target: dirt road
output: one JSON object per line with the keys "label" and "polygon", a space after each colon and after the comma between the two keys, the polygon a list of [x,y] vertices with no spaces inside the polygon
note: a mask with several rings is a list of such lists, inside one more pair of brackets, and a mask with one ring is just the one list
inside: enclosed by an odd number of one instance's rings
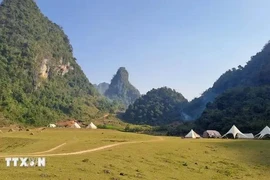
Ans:
{"label": "dirt road", "polygon": [[29,156],[34,157],[49,157],[60,156],[64,156],[77,155],[82,154],[99,151],[110,148],[123,145],[130,144],[145,143],[161,141],[165,140],[161,137],[157,137],[155,140],[141,141],[137,141],[125,142],[117,143],[109,145],[102,146],[97,148],[94,148],[86,150],[79,151],[66,153],[50,154],[45,154],[43,153],[51,152],[55,150],[64,145],[66,144],[64,143],[58,146],[47,151],[40,152],[36,153],[21,155],[7,155],[1,156],[0,154],[0,158],[11,157],[9,156],[16,157],[25,157]]}

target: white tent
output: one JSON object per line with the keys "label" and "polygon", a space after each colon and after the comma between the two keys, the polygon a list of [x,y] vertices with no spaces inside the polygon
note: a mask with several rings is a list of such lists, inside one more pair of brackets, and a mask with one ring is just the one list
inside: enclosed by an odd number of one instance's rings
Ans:
{"label": "white tent", "polygon": [[196,132],[194,132],[192,128],[191,131],[184,137],[187,138],[200,138],[200,134],[199,136]]}
{"label": "white tent", "polygon": [[206,138],[220,138],[221,136],[221,135],[218,131],[214,130],[207,130],[203,133],[203,137]]}
{"label": "white tent", "polygon": [[86,127],[89,129],[97,129],[97,128],[92,122]]}
{"label": "white tent", "polygon": [[270,129],[267,125],[260,133],[255,136],[255,137],[262,138],[266,135],[270,135]]}
{"label": "white tent", "polygon": [[55,124],[49,124],[48,127],[53,128],[57,127],[56,126]]}
{"label": "white tent", "polygon": [[244,135],[240,134],[237,134],[237,137],[240,139],[254,139],[254,135],[251,133],[245,133]]}
{"label": "white tent", "polygon": [[76,123],[72,124],[71,128],[81,128],[80,125],[75,122]]}
{"label": "white tent", "polygon": [[225,134],[221,137],[224,137],[228,135],[228,134],[232,134],[235,139],[238,134],[239,134],[243,136],[244,137],[246,137],[246,135],[241,132],[234,124],[231,129]]}

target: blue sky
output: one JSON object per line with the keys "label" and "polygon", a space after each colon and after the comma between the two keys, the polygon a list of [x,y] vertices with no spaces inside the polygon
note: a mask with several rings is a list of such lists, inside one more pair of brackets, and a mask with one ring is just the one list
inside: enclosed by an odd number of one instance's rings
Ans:
{"label": "blue sky", "polygon": [[153,88],[168,86],[182,93],[189,100],[200,95],[205,90],[210,87],[218,77],[228,69],[244,64],[270,40],[270,23],[268,23],[270,1],[266,0],[257,1],[253,0],[136,0],[79,0],[75,1],[59,0],[36,0],[43,13],[56,23],[62,26],[69,37],[74,50],[74,54],[91,83],[109,82],[119,67],[124,66],[129,71],[131,83],[139,89],[141,93],[145,93]]}

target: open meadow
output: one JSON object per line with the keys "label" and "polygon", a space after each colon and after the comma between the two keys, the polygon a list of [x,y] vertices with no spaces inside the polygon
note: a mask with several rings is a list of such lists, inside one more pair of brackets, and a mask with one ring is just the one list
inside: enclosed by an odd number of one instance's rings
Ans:
{"label": "open meadow", "polygon": [[[122,132],[110,130],[65,129],[47,129],[43,131],[37,130],[14,132],[7,132],[7,129],[2,129],[3,133],[0,133],[0,180],[19,179],[45,179],[98,180],[126,180],[133,179],[162,180],[201,179],[199,180],[221,179],[270,180],[270,140],[239,140],[217,139],[182,139],[178,137],[164,137]],[[5,157],[18,157],[16,156],[29,157],[46,157],[46,167],[6,167]]]}

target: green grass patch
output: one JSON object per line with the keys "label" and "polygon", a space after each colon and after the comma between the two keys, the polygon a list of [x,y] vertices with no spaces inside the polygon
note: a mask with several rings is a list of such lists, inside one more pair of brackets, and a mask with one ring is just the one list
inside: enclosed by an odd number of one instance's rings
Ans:
{"label": "green grass patch", "polygon": [[[39,151],[41,142],[47,142],[51,141],[58,145],[65,141],[67,144],[51,153],[71,152],[84,150],[99,147],[110,144],[122,143],[138,141],[137,143],[124,144],[93,152],[77,155],[51,157],[47,157],[47,164],[45,168],[9,168],[5,167],[4,159],[0,157],[0,171],[2,179],[20,179],[25,176],[29,179],[90,179],[101,179],[108,180],[117,179],[121,180],[138,179],[144,179],[148,180],[157,179],[174,179],[209,180],[234,179],[252,180],[257,179],[264,180],[268,180],[270,175],[269,168],[270,170],[269,153],[270,141],[250,140],[205,139],[182,139],[178,137],[160,137],[141,134],[120,132],[111,130],[59,129],[52,129],[33,136],[19,132],[0,134],[1,139],[10,139],[8,140],[0,141],[0,146],[5,147],[17,144],[19,135],[24,141],[25,146],[16,145],[16,151],[25,150],[25,153],[34,148],[33,152]],[[44,150],[54,147],[51,143],[41,148]],[[0,151],[0,156],[4,154]],[[26,149],[27,145],[30,149]]]}

